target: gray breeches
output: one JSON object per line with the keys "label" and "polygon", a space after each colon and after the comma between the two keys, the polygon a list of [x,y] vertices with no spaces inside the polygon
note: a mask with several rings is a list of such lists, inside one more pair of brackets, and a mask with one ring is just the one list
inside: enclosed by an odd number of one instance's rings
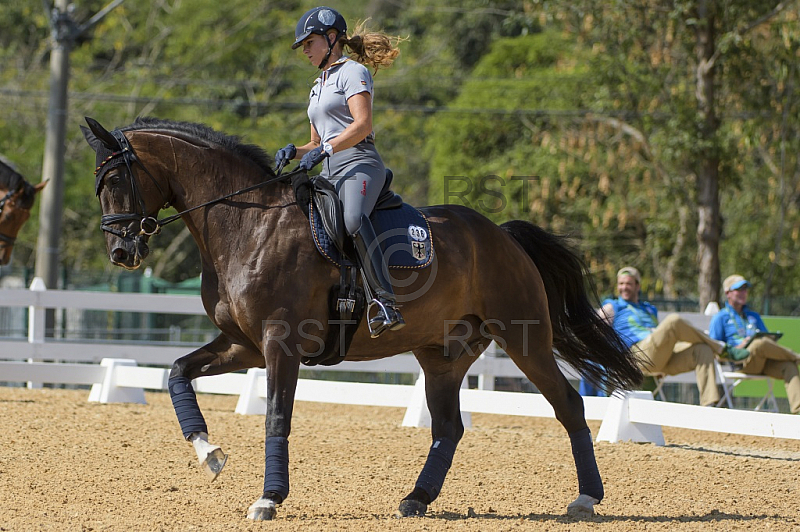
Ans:
{"label": "gray breeches", "polygon": [[325,161],[322,174],[326,178],[333,181],[343,205],[344,213],[344,221],[347,232],[352,235],[360,228],[362,214],[369,216],[375,205],[385,181],[385,167],[377,152],[371,144],[365,147],[361,144],[337,154]]}

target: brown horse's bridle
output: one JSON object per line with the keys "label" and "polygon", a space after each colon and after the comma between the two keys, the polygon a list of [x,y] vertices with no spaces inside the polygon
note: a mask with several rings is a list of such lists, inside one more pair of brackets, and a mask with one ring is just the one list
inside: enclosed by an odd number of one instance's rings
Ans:
{"label": "brown horse's bridle", "polygon": [[[120,149],[112,154],[96,169],[95,174],[101,171],[104,165],[114,159],[121,156],[128,170],[128,176],[135,204],[138,204],[138,212],[127,214],[107,214],[101,216],[101,229],[122,239],[136,244],[134,247],[138,255],[139,244],[140,241],[160,232],[161,225],[157,219],[146,215],[144,199],[140,193],[132,171],[133,163],[137,162],[157,187],[163,199],[167,198],[158,182],[136,156],[126,136],[119,130],[115,130],[111,133],[117,141]],[[120,230],[112,225],[137,221],[140,228],[131,230],[130,223]],[[169,205],[169,201],[165,199],[163,209]]]}
{"label": "brown horse's bridle", "polygon": [[[16,189],[10,190],[5,195],[0,201],[0,214],[1,216],[6,203],[11,197],[17,193],[22,185],[20,184]],[[11,237],[1,232],[0,233],[0,242],[10,246],[15,244],[16,239],[15,237]]]}
{"label": "brown horse's bridle", "polygon": [[[261,187],[275,182],[288,180],[293,175],[300,172],[296,170],[282,176],[280,172],[274,177],[215,199],[190,208],[160,220],[146,214],[144,200],[139,191],[132,170],[133,163],[137,163],[151,179],[158,189],[165,201],[162,208],[167,208],[170,203],[157,181],[145,167],[141,160],[137,157],[124,133],[118,129],[111,132],[118,143],[120,149],[112,153],[95,171],[96,176],[106,163],[118,157],[122,157],[127,169],[134,201],[139,207],[139,212],[127,214],[107,214],[101,216],[101,229],[126,241],[133,242],[135,251],[138,255],[139,243],[160,232],[162,227],[178,219],[183,215],[198,209],[221,202],[232,197]],[[123,229],[114,229],[113,224],[129,223]],[[130,222],[138,222],[138,230],[134,224],[132,230]]]}

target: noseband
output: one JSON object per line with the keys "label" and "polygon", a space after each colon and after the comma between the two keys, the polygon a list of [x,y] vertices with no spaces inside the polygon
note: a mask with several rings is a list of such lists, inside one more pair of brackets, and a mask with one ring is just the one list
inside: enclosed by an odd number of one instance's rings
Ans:
{"label": "noseband", "polygon": [[[22,186],[22,182],[17,188],[13,190],[9,190],[6,194],[0,201],[0,215],[2,215],[3,210],[7,202],[11,197],[17,193]],[[16,238],[12,237],[0,232],[0,241],[8,245],[14,245]]]}

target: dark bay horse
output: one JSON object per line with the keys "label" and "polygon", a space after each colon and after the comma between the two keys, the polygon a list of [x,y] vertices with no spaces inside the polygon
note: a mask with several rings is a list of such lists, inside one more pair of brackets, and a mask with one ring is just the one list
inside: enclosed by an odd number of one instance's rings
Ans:
{"label": "dark bay horse", "polygon": [[[88,117],[84,135],[97,154],[96,188],[103,214],[101,221],[111,262],[129,269],[137,268],[148,252],[147,241],[166,220],[155,219],[165,205],[175,206],[199,246],[202,263],[202,301],[209,316],[221,332],[215,340],[174,362],[168,386],[183,434],[194,446],[202,467],[214,479],[228,457],[208,441],[207,428],[190,382],[194,378],[256,367],[267,368],[265,478],[262,496],[247,510],[249,519],[270,520],[289,492],[288,443],[301,354],[315,353],[329,326],[328,293],[340,273],[315,250],[307,220],[297,204],[292,186],[277,179],[265,151],[202,125],[146,118],[110,132]],[[594,293],[582,263],[558,238],[529,223],[517,221],[498,226],[469,208],[450,205],[421,208],[430,224],[436,258],[432,267],[392,275],[407,327],[371,340],[364,322],[356,333],[345,359],[354,361],[373,360],[412,350],[425,375],[426,398],[432,421],[432,446],[415,486],[399,504],[399,516],[423,515],[439,493],[464,429],[460,416],[459,389],[469,367],[493,338],[549,401],[570,439],[578,477],[578,497],[567,506],[569,516],[589,516],[604,494],[581,398],[559,369],[553,351],[589,379],[611,389],[628,389],[642,379],[635,359],[611,328],[599,319],[589,298]]]}
{"label": "dark bay horse", "polygon": [[35,185],[29,183],[16,171],[12,165],[0,157],[0,267],[10,262],[12,252],[18,234],[24,224],[29,219],[36,195],[46,186],[46,181]]}

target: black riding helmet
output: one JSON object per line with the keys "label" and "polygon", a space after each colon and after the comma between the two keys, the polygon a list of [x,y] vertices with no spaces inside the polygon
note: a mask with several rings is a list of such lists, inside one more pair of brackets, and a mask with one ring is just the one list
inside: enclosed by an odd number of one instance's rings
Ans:
{"label": "black riding helmet", "polygon": [[337,41],[340,36],[345,34],[347,30],[347,25],[345,19],[340,13],[333,9],[325,6],[320,6],[307,11],[300,19],[297,24],[295,32],[295,41],[291,49],[297,49],[304,40],[312,34],[317,34],[324,35],[331,29],[338,30]]}
{"label": "black riding helmet", "polygon": [[303,15],[296,26],[295,35],[296,39],[291,49],[297,49],[305,39],[312,34],[319,34],[325,36],[328,31],[332,29],[338,30],[333,42],[328,41],[328,51],[325,57],[318,66],[319,70],[324,68],[332,52],[333,48],[340,38],[346,34],[347,27],[346,22],[343,16],[335,10],[325,6],[321,6],[310,10]]}

